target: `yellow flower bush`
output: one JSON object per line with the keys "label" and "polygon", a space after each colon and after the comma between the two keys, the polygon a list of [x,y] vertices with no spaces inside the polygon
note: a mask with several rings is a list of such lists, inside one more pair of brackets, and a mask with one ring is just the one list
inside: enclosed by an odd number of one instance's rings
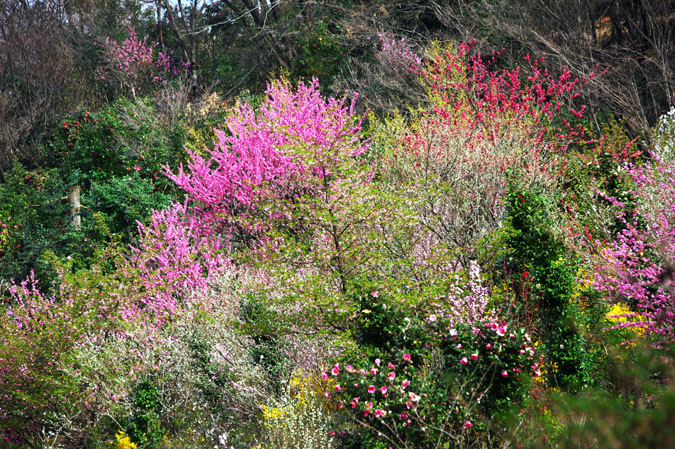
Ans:
{"label": "yellow flower bush", "polygon": [[116,449],[137,449],[137,445],[131,441],[129,437],[125,435],[125,431],[119,430],[115,437],[116,437],[116,441],[109,441],[110,446]]}

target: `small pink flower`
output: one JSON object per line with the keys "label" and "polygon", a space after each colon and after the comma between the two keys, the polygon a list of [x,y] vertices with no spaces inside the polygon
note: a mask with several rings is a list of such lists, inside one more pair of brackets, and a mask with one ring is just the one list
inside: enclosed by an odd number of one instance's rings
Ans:
{"label": "small pink flower", "polygon": [[472,353],[470,356],[473,361],[474,359],[474,361],[478,360],[478,354],[476,353]]}
{"label": "small pink flower", "polygon": [[386,395],[387,391],[387,388],[385,386],[381,386],[379,390],[381,394]]}
{"label": "small pink flower", "polygon": [[388,366],[387,364],[388,369],[395,369],[395,366],[390,362],[388,362]]}
{"label": "small pink flower", "polygon": [[348,364],[345,368],[345,370],[349,373],[355,372],[354,371],[354,370],[353,366],[349,365]]}
{"label": "small pink flower", "polygon": [[468,363],[468,361],[466,357],[463,357],[460,361],[461,364],[463,365],[467,365]]}
{"label": "small pink flower", "polygon": [[504,336],[506,332],[506,331],[505,327],[499,327],[496,331],[496,333],[500,336]]}
{"label": "small pink flower", "polygon": [[468,429],[472,428],[473,424],[469,421],[466,421],[463,426],[464,428]]}
{"label": "small pink flower", "polygon": [[375,393],[376,389],[377,388],[373,385],[370,385],[368,388],[368,393],[372,394]]}
{"label": "small pink flower", "polygon": [[143,169],[139,166],[135,165],[134,168],[134,170],[139,171]]}
{"label": "small pink flower", "polygon": [[450,329],[449,334],[451,336],[457,336],[457,330],[453,328],[454,329]]}
{"label": "small pink flower", "polygon": [[329,378],[328,374],[324,372],[321,376],[322,380],[327,380]]}
{"label": "small pink flower", "polygon": [[384,417],[386,415],[386,411],[378,409],[377,408],[374,412],[374,415],[377,417]]}
{"label": "small pink flower", "polygon": [[509,377],[508,376],[508,372],[505,370],[504,369],[501,373],[501,376],[505,378]]}
{"label": "small pink flower", "polygon": [[404,389],[410,385],[410,384],[409,380],[404,380],[401,385],[402,385],[403,390]]}
{"label": "small pink flower", "polygon": [[378,370],[377,368],[372,367],[370,370],[371,375],[375,376],[377,374]]}
{"label": "small pink flower", "polygon": [[396,375],[394,372],[389,372],[391,373],[388,373],[387,377],[389,381],[391,381],[395,379]]}
{"label": "small pink flower", "polygon": [[457,344],[456,347],[457,349],[461,349],[463,347],[462,344]]}
{"label": "small pink flower", "polygon": [[488,350],[492,350],[493,348],[493,346],[489,343],[487,344],[486,345],[486,349]]}
{"label": "small pink flower", "polygon": [[411,361],[411,355],[409,354],[404,354],[403,357],[404,361],[408,361],[407,362]]}
{"label": "small pink flower", "polygon": [[373,292],[371,293],[374,298],[378,298],[379,296],[379,292],[377,290],[373,290],[375,291],[371,291]]}
{"label": "small pink flower", "polygon": [[434,314],[431,314],[429,317],[429,322],[433,323],[434,322],[438,319],[437,318]]}
{"label": "small pink flower", "polygon": [[337,392],[341,391],[341,387],[338,383],[338,385],[334,385],[336,386],[334,387],[336,391],[339,391]]}
{"label": "small pink flower", "polygon": [[337,376],[339,373],[339,369],[338,367],[334,367],[331,371],[331,373],[333,376]]}
{"label": "small pink flower", "polygon": [[378,358],[375,359],[375,364],[379,367],[381,364],[381,360]]}

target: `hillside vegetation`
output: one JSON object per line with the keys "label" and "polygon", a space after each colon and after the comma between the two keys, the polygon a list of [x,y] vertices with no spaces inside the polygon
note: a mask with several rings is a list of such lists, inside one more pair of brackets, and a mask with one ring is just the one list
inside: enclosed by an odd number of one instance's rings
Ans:
{"label": "hillside vegetation", "polygon": [[502,1],[214,1],[0,0],[0,446],[9,448],[212,449],[665,448],[675,446],[675,286],[675,6],[669,1],[506,2]]}

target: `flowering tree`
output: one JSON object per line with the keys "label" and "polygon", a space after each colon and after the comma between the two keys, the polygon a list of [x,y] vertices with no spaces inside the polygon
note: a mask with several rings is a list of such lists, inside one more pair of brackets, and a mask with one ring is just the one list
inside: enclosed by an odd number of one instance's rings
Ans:
{"label": "flowering tree", "polygon": [[611,302],[627,302],[631,311],[619,315],[627,318],[612,328],[637,328],[641,334],[645,333],[655,338],[657,343],[675,341],[675,290],[672,285],[675,253],[675,166],[672,162],[662,163],[652,154],[653,161],[643,165],[627,164],[623,168],[635,183],[634,195],[637,205],[633,207],[615,198],[607,197],[619,210],[617,217],[624,227],[613,242],[601,252],[601,260],[596,269],[594,288],[609,296]]}
{"label": "flowering tree", "polygon": [[[425,67],[416,68],[429,89],[432,107],[422,113],[420,120],[401,140],[399,149],[385,157],[384,166],[389,178],[407,190],[422,225],[438,242],[467,251],[476,240],[498,228],[504,215],[504,198],[509,177],[514,178],[525,188],[554,186],[558,159],[566,150],[568,141],[582,138],[584,133],[560,116],[576,95],[575,90],[579,82],[566,72],[556,80],[535,61],[529,61],[529,75],[525,81],[520,69],[499,71],[491,69],[479,54],[470,55],[471,46],[463,43],[456,54],[448,52],[428,61]],[[550,124],[556,120],[562,121],[561,129],[555,129],[552,137]],[[570,111],[581,118],[584,107]]]}
{"label": "flowering tree", "polygon": [[129,28],[129,35],[121,44],[107,37],[103,45],[104,53],[104,64],[97,69],[99,79],[116,84],[131,91],[133,97],[136,97],[137,91],[152,85],[160,85],[166,83],[169,78],[185,74],[188,68],[187,64],[174,65],[169,54],[162,51],[156,51],[156,45],[147,45],[145,39],[141,42],[133,28]]}
{"label": "flowering tree", "polygon": [[[234,249],[244,246],[258,249],[263,257],[290,257],[297,264],[309,266],[337,280],[340,289],[345,290],[348,274],[362,262],[359,250],[366,244],[361,226],[377,215],[371,206],[375,196],[368,190],[371,174],[360,157],[368,147],[359,137],[361,122],[344,100],[322,99],[316,79],[308,84],[300,83],[295,90],[286,80],[272,83],[266,91],[267,97],[257,113],[249,104],[238,105],[230,114],[225,124],[227,131],[217,131],[217,141],[207,160],[195,152],[190,153],[190,162],[175,173],[167,169],[167,176],[187,192],[203,235],[226,235]],[[295,251],[300,247],[304,247],[300,254]]]}

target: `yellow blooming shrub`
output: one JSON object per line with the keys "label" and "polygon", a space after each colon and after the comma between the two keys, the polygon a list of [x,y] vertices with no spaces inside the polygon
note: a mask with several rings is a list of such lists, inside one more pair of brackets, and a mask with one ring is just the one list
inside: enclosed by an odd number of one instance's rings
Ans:
{"label": "yellow blooming shrub", "polygon": [[109,441],[110,446],[115,449],[137,449],[137,445],[131,441],[129,437],[125,435],[125,431],[119,430],[115,437],[116,437],[116,441]]}

